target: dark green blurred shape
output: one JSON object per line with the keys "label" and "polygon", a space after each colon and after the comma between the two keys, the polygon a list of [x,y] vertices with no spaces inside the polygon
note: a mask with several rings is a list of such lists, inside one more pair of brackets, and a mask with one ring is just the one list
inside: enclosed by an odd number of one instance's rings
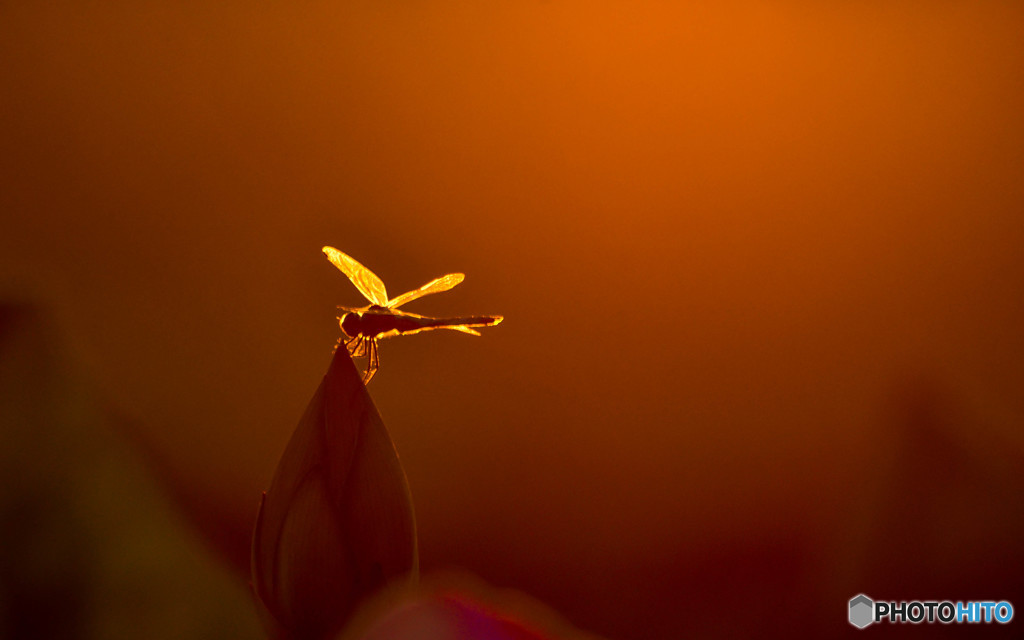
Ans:
{"label": "dark green blurred shape", "polygon": [[213,557],[166,503],[144,467],[106,418],[87,380],[65,358],[59,334],[40,309],[26,304],[0,303],[0,586],[0,638],[255,638],[260,636],[244,585]]}

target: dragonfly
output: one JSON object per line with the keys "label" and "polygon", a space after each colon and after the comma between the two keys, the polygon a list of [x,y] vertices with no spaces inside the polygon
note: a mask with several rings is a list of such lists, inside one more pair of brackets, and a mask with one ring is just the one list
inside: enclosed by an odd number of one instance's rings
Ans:
{"label": "dragonfly", "polygon": [[352,358],[367,358],[367,364],[362,379],[364,384],[368,384],[379,368],[378,341],[392,336],[407,335],[438,329],[447,329],[480,336],[476,328],[498,325],[503,320],[503,316],[489,315],[436,318],[400,311],[398,307],[424,296],[449,290],[464,281],[464,274],[454,273],[437,278],[416,289],[392,298],[388,297],[384,284],[378,276],[350,256],[333,247],[324,246],[322,250],[330,262],[342,272],[371,304],[364,307],[353,307],[337,306],[344,313],[338,317],[340,327],[346,337],[343,343]]}

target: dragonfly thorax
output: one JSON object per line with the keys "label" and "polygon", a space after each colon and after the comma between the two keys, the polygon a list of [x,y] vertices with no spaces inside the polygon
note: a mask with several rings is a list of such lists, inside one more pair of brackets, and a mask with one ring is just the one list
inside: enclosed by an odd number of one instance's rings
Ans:
{"label": "dragonfly thorax", "polygon": [[339,324],[346,335],[353,338],[358,336],[369,337],[374,337],[391,329],[394,318],[405,315],[400,312],[395,311],[379,305],[374,304],[358,310],[349,311],[339,319]]}

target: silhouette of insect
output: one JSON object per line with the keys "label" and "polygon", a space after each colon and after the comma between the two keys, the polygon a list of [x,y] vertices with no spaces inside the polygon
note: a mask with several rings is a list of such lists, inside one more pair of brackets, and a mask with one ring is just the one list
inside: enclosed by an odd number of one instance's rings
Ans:
{"label": "silhouette of insect", "polygon": [[416,289],[389,299],[384,284],[377,275],[346,254],[330,246],[325,246],[322,250],[333,265],[343,272],[371,304],[365,307],[358,308],[338,306],[344,313],[338,318],[340,327],[347,338],[343,343],[351,357],[367,357],[367,366],[363,376],[363,383],[367,385],[379,368],[378,340],[399,335],[406,335],[438,329],[447,329],[475,335],[481,334],[473,328],[497,325],[503,320],[503,316],[474,316],[435,318],[399,311],[398,307],[423,296],[448,290],[462,282],[465,275],[460,273],[449,274],[433,280]]}

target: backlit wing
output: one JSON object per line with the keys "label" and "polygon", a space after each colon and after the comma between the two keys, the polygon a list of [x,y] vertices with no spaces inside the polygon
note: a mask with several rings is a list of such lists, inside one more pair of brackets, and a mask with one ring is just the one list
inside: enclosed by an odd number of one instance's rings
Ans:
{"label": "backlit wing", "polygon": [[342,252],[330,246],[324,246],[323,250],[329,261],[346,275],[367,300],[374,304],[384,306],[388,304],[388,299],[385,287],[381,280],[371,271],[354,259]]}
{"label": "backlit wing", "polygon": [[389,308],[396,309],[402,305],[426,295],[448,290],[456,286],[464,280],[464,274],[458,273],[446,275],[431,281],[417,289],[402,294],[383,305]]}
{"label": "backlit wing", "polygon": [[477,336],[481,336],[480,332],[465,325],[453,325],[449,326],[441,327],[443,328],[450,329]]}

